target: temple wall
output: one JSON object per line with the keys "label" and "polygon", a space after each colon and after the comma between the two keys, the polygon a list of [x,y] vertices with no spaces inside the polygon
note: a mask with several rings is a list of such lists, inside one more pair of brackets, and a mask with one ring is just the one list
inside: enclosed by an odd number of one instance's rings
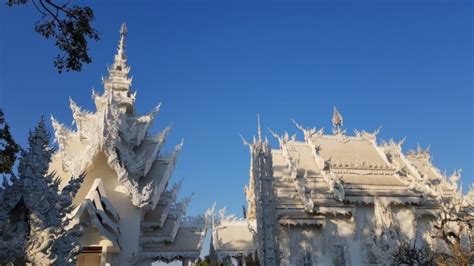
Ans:
{"label": "temple wall", "polygon": [[410,206],[400,205],[396,205],[391,207],[392,213],[393,213],[392,217],[395,225],[399,227],[401,235],[405,238],[411,240],[409,241],[415,240],[416,236],[417,221],[415,215],[414,208]]}
{"label": "temple wall", "polygon": [[132,205],[128,195],[124,189],[120,189],[116,174],[108,165],[105,156],[101,153],[96,158],[93,167],[90,168],[87,174],[86,180],[93,180],[96,178],[101,178],[103,182],[104,188],[108,198],[120,216],[119,227],[120,225],[120,235],[119,242],[121,245],[122,252],[118,256],[118,265],[128,265],[128,260],[133,253],[138,254],[140,231],[141,213],[140,209]]}
{"label": "temple wall", "polygon": [[[326,223],[323,227],[316,225],[303,225],[279,226],[279,245],[281,257],[281,265],[366,265],[371,263],[370,252],[371,244],[370,240],[374,233],[375,228],[377,227],[375,214],[374,205],[356,205],[353,217],[338,215],[335,216],[330,214],[326,215]],[[431,218],[424,216],[417,220],[415,214],[415,209],[411,206],[396,205],[389,207],[392,226],[399,226],[399,231],[401,236],[411,240],[424,241],[424,244],[432,238],[429,235],[429,222]]]}
{"label": "temple wall", "polygon": [[87,246],[85,247],[92,246],[97,246],[101,245],[101,241],[103,241],[104,240],[102,236],[100,236],[100,234],[96,228],[92,227],[86,227],[81,237],[80,242],[81,242],[81,246]]}
{"label": "temple wall", "polygon": [[433,245],[433,239],[429,234],[429,233],[432,229],[429,223],[433,220],[433,217],[427,216],[422,216],[417,219],[416,236],[416,244],[418,245],[422,245],[427,244],[431,246]]}

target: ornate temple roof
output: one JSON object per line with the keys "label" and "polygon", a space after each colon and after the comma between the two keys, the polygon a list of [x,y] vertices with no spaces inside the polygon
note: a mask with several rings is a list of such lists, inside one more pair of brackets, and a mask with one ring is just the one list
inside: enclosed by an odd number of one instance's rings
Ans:
{"label": "ornate temple roof", "polygon": [[431,161],[429,150],[419,148],[415,151],[403,152],[402,147],[403,142],[385,141],[377,142],[378,129],[373,133],[355,130],[353,135],[348,135],[343,127],[343,117],[334,107],[332,134],[325,134],[323,129],[306,129],[295,122],[296,127],[303,133],[304,140],[298,140],[296,134],[291,136],[287,133],[280,135],[270,131],[279,143],[278,149],[271,149],[268,141],[263,139],[258,121],[258,135],[251,144],[244,140],[244,144],[249,146],[251,155],[249,185],[245,189],[247,199],[246,220],[222,217],[217,222],[213,223],[211,253],[214,261],[221,262],[225,259],[254,255],[257,249],[260,260],[278,262],[278,254],[273,254],[275,242],[275,226],[280,224],[280,229],[309,225],[320,228],[325,227],[329,220],[332,222],[342,217],[353,219],[360,205],[372,205],[375,213],[379,213],[380,206],[397,205],[406,205],[417,217],[426,216],[436,217],[442,202],[455,198],[462,200],[464,206],[474,198],[472,190],[464,197],[458,183],[460,172],[456,171],[449,177],[439,171]]}
{"label": "ornate temple roof", "polygon": [[97,229],[99,235],[111,242],[113,246],[121,248],[120,238],[119,219],[114,210],[124,206],[113,206],[113,202],[109,201],[103,190],[102,179],[106,179],[113,192],[121,193],[139,211],[136,219],[140,219],[139,238],[136,248],[144,251],[133,255],[143,259],[166,259],[199,256],[203,238],[207,227],[203,227],[207,218],[194,219],[184,218],[191,197],[177,199],[181,182],[169,189],[167,188],[184,142],[177,145],[171,152],[165,153],[162,148],[170,131],[170,126],[155,134],[149,132],[160,109],[160,104],[146,115],[137,115],[135,109],[135,100],[136,92],[132,92],[132,79],[129,75],[130,68],[127,63],[125,38],[127,34],[127,29],[124,23],[120,30],[120,38],[113,64],[108,67],[108,76],[102,79],[104,90],[102,94],[93,90],[92,94],[96,111],[85,111],[70,99],[70,107],[74,118],[75,129],[70,128],[52,118],[52,122],[58,147],[57,151],[50,166],[50,171],[58,173],[62,178],[62,184],[68,181],[67,176],[86,173],[86,180],[74,200],[77,207],[75,221],[87,224]]}
{"label": "ornate temple roof", "polygon": [[144,259],[159,260],[167,262],[178,260],[189,259],[193,261],[199,258],[205,236],[207,232],[209,218],[208,214],[203,216],[193,217],[185,217],[181,222],[172,242],[163,242],[157,247],[155,246],[143,245],[141,255]]}
{"label": "ornate temple roof", "polygon": [[255,224],[250,224],[248,220],[235,218],[234,215],[225,216],[225,209],[220,210],[220,216],[213,222],[212,226],[213,230],[212,229],[210,255],[214,261],[223,262],[224,258],[228,257],[249,256],[256,257],[256,247],[254,238]]}

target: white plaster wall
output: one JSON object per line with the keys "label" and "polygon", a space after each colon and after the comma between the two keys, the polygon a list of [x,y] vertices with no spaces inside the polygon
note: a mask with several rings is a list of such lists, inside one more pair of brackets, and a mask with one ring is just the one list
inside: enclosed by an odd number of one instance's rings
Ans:
{"label": "white plaster wall", "polygon": [[116,174],[108,165],[105,157],[101,152],[95,159],[93,166],[89,170],[87,174],[86,180],[93,180],[96,178],[101,178],[103,182],[105,191],[111,203],[117,211],[120,217],[119,225],[121,234],[119,240],[122,250],[122,252],[116,255],[117,257],[118,265],[128,265],[128,260],[133,253],[137,254],[138,252],[140,232],[141,212],[139,208],[133,206],[127,194],[123,193],[117,188],[119,185]]}
{"label": "white plaster wall", "polygon": [[285,266],[289,265],[290,247],[290,242],[288,230],[288,226],[279,226],[278,231],[278,235],[280,254],[280,265]]}
{"label": "white plaster wall", "polygon": [[406,206],[398,205],[392,207],[392,212],[394,213],[393,217],[396,223],[400,229],[401,234],[405,237],[410,240],[414,240],[416,237],[416,233],[417,223],[415,215],[414,208],[410,206]]}
{"label": "white plaster wall", "polygon": [[[310,250],[311,254],[312,265],[333,265],[333,258],[339,255],[335,246],[344,246],[343,251],[347,265],[366,265],[369,263],[368,259],[367,248],[371,242],[370,239],[374,231],[375,223],[374,207],[371,203],[370,205],[359,205],[354,208],[355,211],[353,217],[338,215],[336,216],[328,215],[326,219],[326,223],[324,227],[312,225],[296,226],[280,226],[279,231],[279,241],[281,265],[302,265],[302,257],[305,250]],[[392,220],[392,225],[400,227],[401,234],[412,240],[420,238],[428,240],[429,235],[428,233],[429,229],[428,223],[429,219],[423,218],[419,221],[417,221],[413,207],[398,205],[390,207]]]}
{"label": "white plaster wall", "polygon": [[417,219],[416,236],[416,245],[421,246],[426,245],[433,246],[433,240],[430,234],[432,227],[430,223],[433,219],[433,218],[426,216],[422,216]]}

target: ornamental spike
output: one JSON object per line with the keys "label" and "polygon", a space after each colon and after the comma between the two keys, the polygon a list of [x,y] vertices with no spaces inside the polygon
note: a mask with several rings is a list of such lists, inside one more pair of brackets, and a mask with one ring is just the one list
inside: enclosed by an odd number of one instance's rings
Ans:
{"label": "ornamental spike", "polygon": [[260,118],[259,114],[257,114],[257,118],[258,132],[258,141],[261,142],[262,140],[262,133],[261,129]]}
{"label": "ornamental spike", "polygon": [[127,29],[126,24],[127,23],[123,22],[120,29],[120,38],[118,50],[117,56],[121,59],[125,60],[126,59],[125,52],[125,38],[128,32]]}
{"label": "ornamental spike", "polygon": [[343,126],[343,118],[341,114],[338,111],[335,105],[333,108],[333,115],[332,117],[333,131],[336,133],[334,134],[342,132],[341,131],[341,127]]}

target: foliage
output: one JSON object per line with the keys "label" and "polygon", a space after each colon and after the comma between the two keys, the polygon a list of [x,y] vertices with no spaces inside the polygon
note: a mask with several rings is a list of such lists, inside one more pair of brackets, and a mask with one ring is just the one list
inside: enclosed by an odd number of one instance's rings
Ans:
{"label": "foliage", "polygon": [[13,166],[16,160],[18,152],[19,152],[20,148],[18,144],[16,144],[10,132],[8,123],[5,120],[3,111],[0,108],[0,174],[5,175],[13,175]]}
{"label": "foliage", "polygon": [[57,3],[60,1],[46,0],[7,0],[7,5],[10,6],[32,4],[40,14],[41,18],[36,23],[34,30],[47,39],[51,38],[55,39],[55,45],[59,48],[60,52],[54,60],[54,64],[60,74],[63,71],[80,71],[84,63],[90,64],[93,60],[88,53],[88,39],[99,41],[100,37],[98,31],[90,25],[94,18],[94,11],[89,7],[83,7],[75,5],[69,6],[71,0],[61,3]]}
{"label": "foliage", "polygon": [[196,266],[210,266],[211,264],[210,256],[208,255],[204,257],[204,259],[203,261],[200,257],[197,261],[196,264]]}
{"label": "foliage", "polygon": [[393,265],[414,265],[425,266],[434,265],[434,254],[428,245],[424,245],[420,247],[417,247],[415,242],[411,243],[410,241],[402,241],[396,248],[389,256],[390,263]]}
{"label": "foliage", "polygon": [[442,200],[440,205],[439,214],[436,221],[433,224],[434,229],[432,237],[441,241],[445,248],[436,252],[436,260],[443,264],[468,265],[470,257],[469,247],[467,247],[463,240],[466,238],[471,230],[471,223],[474,219],[473,215],[474,211],[472,202],[468,202],[466,198],[464,198],[460,191],[447,200]]}

